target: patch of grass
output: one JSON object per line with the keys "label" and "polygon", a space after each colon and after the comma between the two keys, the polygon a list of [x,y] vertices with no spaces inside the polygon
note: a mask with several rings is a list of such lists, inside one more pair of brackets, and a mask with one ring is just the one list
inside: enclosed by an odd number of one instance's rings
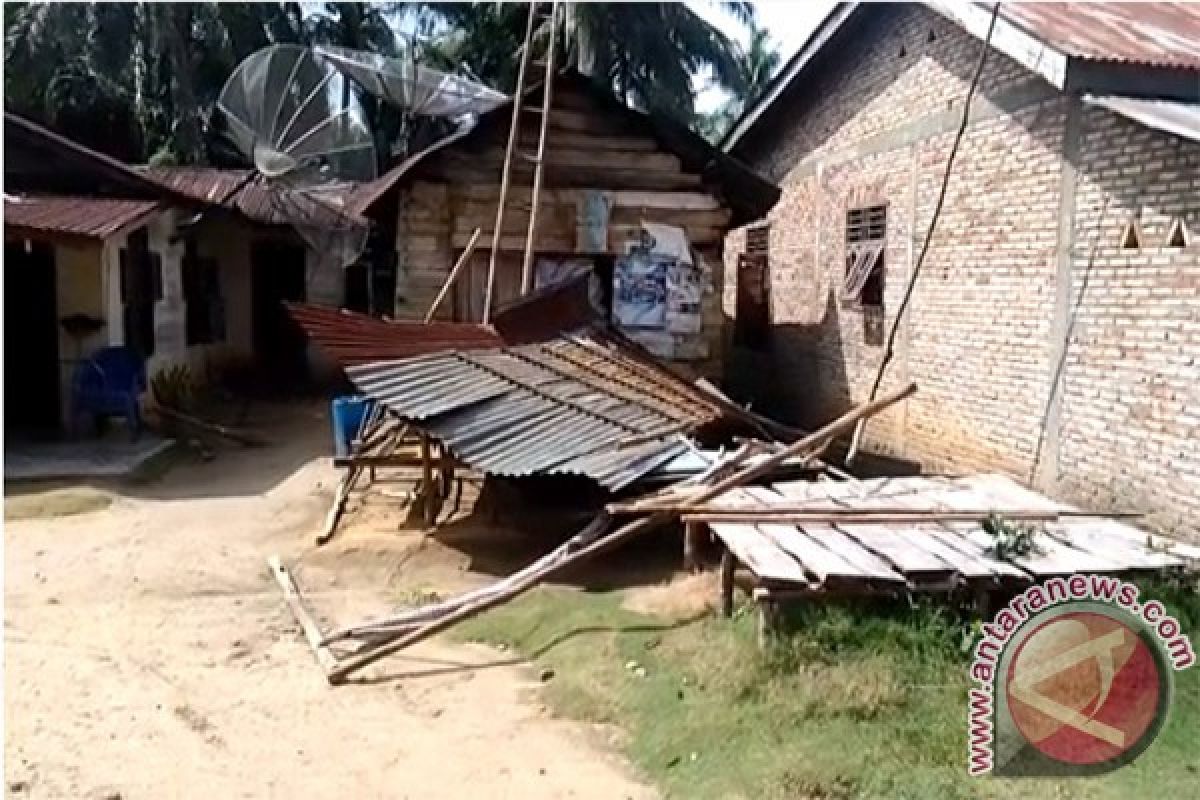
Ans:
{"label": "patch of grass", "polygon": [[[1052,780],[970,779],[966,773],[966,659],[961,621],[936,606],[806,604],[788,617],[794,632],[764,653],[757,648],[752,614],[726,620],[708,616],[676,621],[623,609],[621,595],[543,587],[508,605],[463,624],[455,636],[509,646],[556,675],[545,687],[545,698],[559,714],[585,721],[616,724],[626,731],[626,752],[641,772],[673,798],[963,798],[1192,796],[1200,776],[1200,754],[1193,744],[1200,720],[1200,667],[1178,675],[1175,708],[1157,742],[1133,765],[1101,778]],[[1191,631],[1200,620],[1200,600],[1183,590],[1147,586],[1145,595],[1160,597]]]}
{"label": "patch of grass", "polygon": [[53,489],[6,495],[4,501],[4,518],[11,521],[18,520],[55,518],[104,510],[112,504],[113,500],[111,494],[95,489],[82,487],[76,488]]}

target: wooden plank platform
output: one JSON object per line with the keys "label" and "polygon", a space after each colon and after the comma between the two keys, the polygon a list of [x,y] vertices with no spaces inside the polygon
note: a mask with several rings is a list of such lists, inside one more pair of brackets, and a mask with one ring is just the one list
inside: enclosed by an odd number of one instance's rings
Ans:
{"label": "wooden plank platform", "polygon": [[957,587],[983,591],[1000,585],[1017,586],[1055,576],[1077,573],[1124,573],[1200,567],[1200,548],[1149,534],[1119,520],[1082,515],[1080,510],[1043,496],[1000,474],[984,474],[962,477],[920,476],[851,481],[783,481],[767,487],[751,487],[730,491],[719,498],[720,507],[769,512],[774,508],[841,513],[876,509],[956,512],[986,509],[1024,509],[1056,516],[1037,526],[1033,552],[1006,560],[995,557],[992,538],[977,521],[834,522],[760,523],[713,521],[706,524],[740,562],[774,591],[814,595],[829,591],[870,593],[900,589],[934,591]]}

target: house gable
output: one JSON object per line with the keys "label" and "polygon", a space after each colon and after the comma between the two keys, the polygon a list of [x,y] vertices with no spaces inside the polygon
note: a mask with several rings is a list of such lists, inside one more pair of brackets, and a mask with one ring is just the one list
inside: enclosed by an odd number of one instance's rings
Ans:
{"label": "house gable", "polygon": [[[1174,233],[1200,223],[1200,144],[1152,129],[1089,103],[993,49],[988,58],[941,214],[884,386],[913,380],[921,389],[912,401],[868,424],[866,438],[873,450],[905,457],[934,470],[1000,469],[1083,506],[1155,509],[1158,526],[1192,534],[1200,500],[1173,487],[1200,478],[1194,424],[1179,415],[1195,385],[1200,346],[1191,287],[1200,285],[1200,250]],[[847,218],[855,210],[886,207],[882,314],[885,327],[891,324],[926,233],[980,46],[978,38],[930,8],[911,4],[870,7],[838,36],[739,142],[735,151],[784,190],[770,218],[771,367],[742,372],[771,378],[745,387],[743,395],[802,425],[816,424],[865,399],[883,352],[870,338],[871,315],[841,298],[847,271]],[[746,234],[739,230],[726,241],[726,314],[737,308],[732,272]],[[1136,242],[1121,234],[1136,227]]]}

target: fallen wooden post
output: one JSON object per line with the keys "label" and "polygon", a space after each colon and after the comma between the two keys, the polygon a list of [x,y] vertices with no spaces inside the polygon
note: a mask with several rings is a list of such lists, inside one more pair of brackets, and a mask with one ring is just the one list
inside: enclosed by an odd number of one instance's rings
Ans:
{"label": "fallen wooden post", "polygon": [[[663,511],[629,522],[606,534],[611,518],[604,512],[564,545],[536,562],[538,569],[527,568],[501,582],[504,588],[474,593],[473,601],[455,604],[451,601],[441,604],[451,610],[416,627],[409,627],[407,619],[402,623],[405,627],[390,639],[380,640],[378,627],[364,648],[341,661],[325,674],[332,684],[342,683],[352,673],[378,660],[438,633],[464,620],[511,600],[543,582],[551,576],[635,536],[664,525],[678,517],[673,511]],[[768,473],[790,458],[815,455],[824,449],[834,437],[853,426],[857,420],[870,416],[912,395],[917,390],[914,383],[900,390],[852,410],[815,432],[781,449],[763,461],[716,480],[714,484],[696,486],[690,501],[694,504],[705,503],[729,490],[746,484]]]}
{"label": "fallen wooden post", "polygon": [[299,624],[320,666],[328,677],[337,668],[338,662],[336,657],[324,643],[320,630],[306,607],[290,573],[276,554],[267,559],[268,566],[283,592],[286,603]]}

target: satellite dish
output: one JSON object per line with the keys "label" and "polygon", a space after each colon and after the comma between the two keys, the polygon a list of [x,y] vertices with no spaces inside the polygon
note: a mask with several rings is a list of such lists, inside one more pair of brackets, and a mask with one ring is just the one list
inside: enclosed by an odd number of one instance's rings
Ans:
{"label": "satellite dish", "polygon": [[413,114],[457,119],[465,116],[482,114],[499,106],[508,99],[506,95],[479,83],[416,63],[414,59],[388,57],[375,53],[330,46],[317,46],[312,49],[316,57],[350,78],[365,91],[398,108]]}
{"label": "satellite dish", "polygon": [[374,138],[361,103],[345,75],[301,45],[269,45],[251,54],[234,69],[216,101],[228,124],[228,135],[244,156],[251,160],[256,170],[270,181],[283,181],[292,186],[309,186],[341,182],[366,182],[375,178],[377,165]]}
{"label": "satellite dish", "polygon": [[357,91],[365,91],[410,114],[467,120],[505,103],[507,96],[476,82],[418,65],[414,61],[336,47],[307,47],[281,43],[253,52],[236,67],[220,93],[216,106],[223,114],[227,136],[255,169],[252,179],[264,182],[273,215],[291,225],[319,256],[348,266],[365,251],[368,231],[360,216],[344,212],[343,201],[354,184],[369,182],[378,176],[375,140]]}
{"label": "satellite dish", "polygon": [[344,212],[341,198],[353,183],[372,181],[378,173],[374,137],[354,87],[344,75],[325,62],[316,59],[310,49],[296,45],[273,45],[252,53],[237,66],[220,93],[216,106],[224,115],[227,136],[255,169],[254,179],[263,181],[272,215],[290,224],[318,256],[346,266],[358,259],[366,247],[368,230],[361,218]]}

